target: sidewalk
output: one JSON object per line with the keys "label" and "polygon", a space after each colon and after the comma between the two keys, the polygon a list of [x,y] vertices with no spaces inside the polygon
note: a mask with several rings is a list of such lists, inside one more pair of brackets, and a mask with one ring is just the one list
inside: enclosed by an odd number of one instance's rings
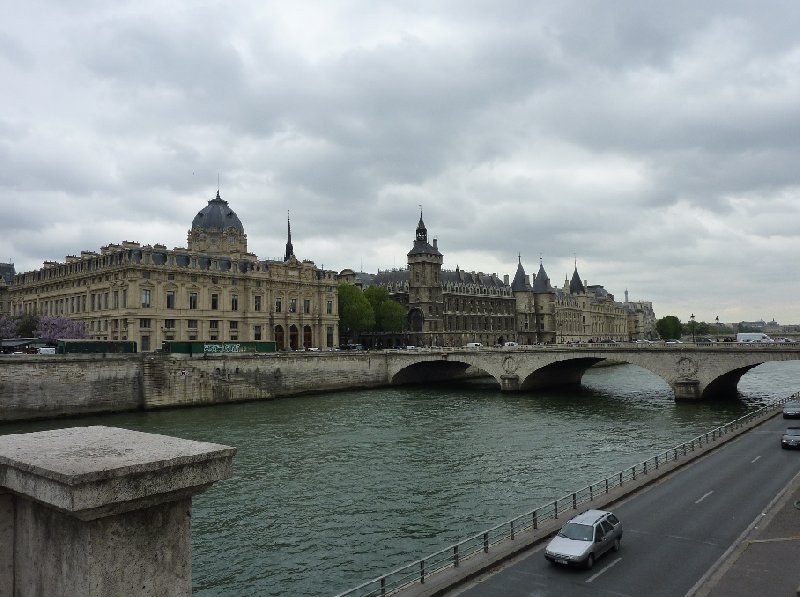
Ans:
{"label": "sidewalk", "polygon": [[740,538],[739,542],[721,557],[719,561],[688,595],[692,597],[750,597],[754,595],[775,596],[800,596],[800,472],[765,510],[762,514]]}

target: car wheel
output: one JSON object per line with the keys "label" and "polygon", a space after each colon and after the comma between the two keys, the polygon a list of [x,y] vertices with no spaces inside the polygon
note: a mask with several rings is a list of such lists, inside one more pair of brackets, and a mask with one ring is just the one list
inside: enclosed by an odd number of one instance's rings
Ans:
{"label": "car wheel", "polygon": [[618,536],[614,541],[613,545],[613,549],[616,553],[617,552],[620,550],[620,539]]}
{"label": "car wheel", "polygon": [[586,568],[590,570],[593,568],[594,562],[594,558],[593,554],[590,554],[587,559],[586,564]]}

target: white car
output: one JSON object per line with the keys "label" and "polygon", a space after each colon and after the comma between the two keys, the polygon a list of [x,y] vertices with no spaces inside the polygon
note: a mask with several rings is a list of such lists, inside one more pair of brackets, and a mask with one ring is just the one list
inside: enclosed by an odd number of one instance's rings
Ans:
{"label": "white car", "polygon": [[597,559],[609,550],[619,551],[622,534],[622,525],[618,518],[613,513],[600,510],[589,510],[568,521],[551,541],[545,549],[545,558],[554,564],[570,566],[583,566],[590,570]]}

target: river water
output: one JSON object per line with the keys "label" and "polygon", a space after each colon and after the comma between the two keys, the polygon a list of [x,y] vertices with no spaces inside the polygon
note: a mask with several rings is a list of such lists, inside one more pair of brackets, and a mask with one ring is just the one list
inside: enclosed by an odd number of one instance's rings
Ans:
{"label": "river water", "polygon": [[737,417],[769,401],[800,391],[800,362],[762,364],[741,378],[738,395],[714,402],[676,403],[666,382],[641,368],[625,365],[589,370],[580,389],[504,395],[496,386],[478,381],[458,386],[404,387],[321,394],[263,402],[0,425],[0,434],[99,424],[237,446],[233,477],[196,496],[193,503],[193,579],[195,595],[281,595],[294,596],[333,595],[537,507]]}

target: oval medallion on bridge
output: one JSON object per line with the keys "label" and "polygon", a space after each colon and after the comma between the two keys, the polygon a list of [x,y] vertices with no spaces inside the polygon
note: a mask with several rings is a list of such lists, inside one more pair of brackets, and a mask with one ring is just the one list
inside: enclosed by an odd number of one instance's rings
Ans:
{"label": "oval medallion on bridge", "polygon": [[515,360],[512,356],[506,356],[503,362],[503,367],[506,373],[511,374],[515,372],[518,366]]}
{"label": "oval medallion on bridge", "polygon": [[691,359],[686,357],[682,357],[678,362],[676,367],[679,374],[685,377],[689,377],[693,376],[697,373],[698,369],[698,365]]}

